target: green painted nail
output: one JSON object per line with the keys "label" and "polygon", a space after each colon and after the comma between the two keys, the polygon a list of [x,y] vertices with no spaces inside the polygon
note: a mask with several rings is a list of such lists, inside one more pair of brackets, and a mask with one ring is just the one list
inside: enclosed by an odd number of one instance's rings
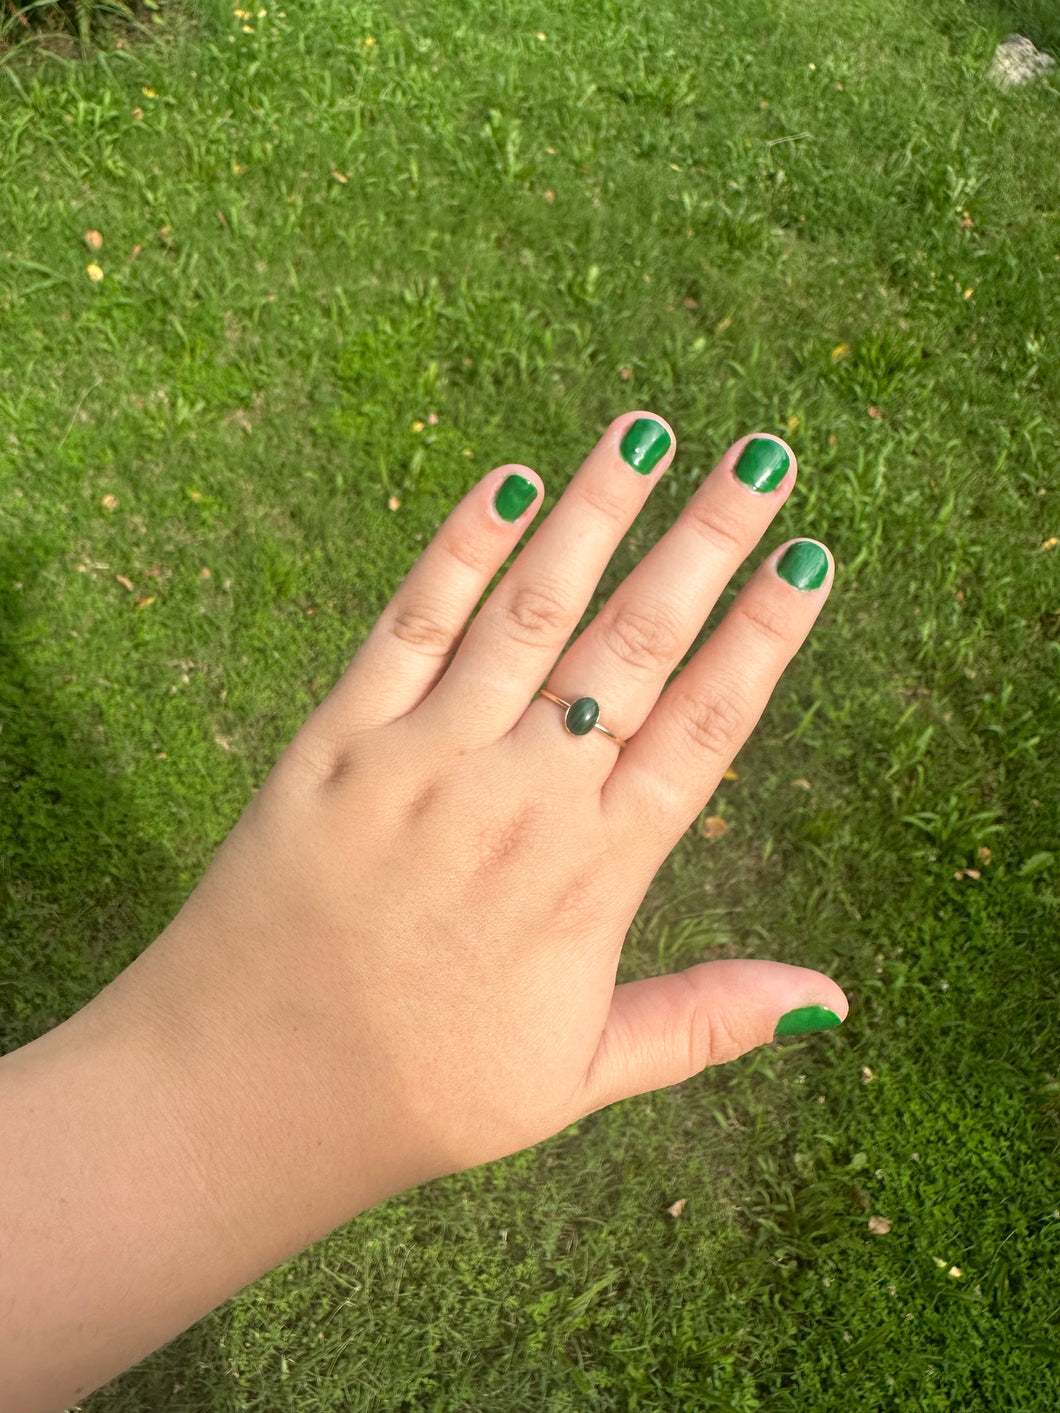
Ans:
{"label": "green painted nail", "polygon": [[516,473],[511,473],[498,488],[494,498],[494,507],[501,518],[508,522],[514,522],[528,509],[537,496],[537,486],[526,478]]}
{"label": "green painted nail", "polygon": [[764,493],[773,491],[782,483],[790,465],[790,458],[784,447],[774,440],[764,437],[754,437],[743,449],[734,468],[734,473],[739,480],[755,492]]}
{"label": "green painted nail", "polygon": [[827,554],[818,544],[808,541],[800,541],[790,545],[777,564],[777,571],[781,578],[794,587],[801,590],[812,590],[820,587],[827,577],[829,562]]}
{"label": "green painted nail", "polygon": [[782,1016],[776,1026],[774,1038],[807,1034],[834,1028],[842,1024],[839,1016],[831,1010],[821,1006],[813,1005],[795,1009]]}
{"label": "green painted nail", "polygon": [[620,446],[621,455],[632,468],[641,474],[647,475],[652,471],[669,449],[671,442],[670,434],[662,424],[652,418],[640,418],[631,425],[623,437]]}

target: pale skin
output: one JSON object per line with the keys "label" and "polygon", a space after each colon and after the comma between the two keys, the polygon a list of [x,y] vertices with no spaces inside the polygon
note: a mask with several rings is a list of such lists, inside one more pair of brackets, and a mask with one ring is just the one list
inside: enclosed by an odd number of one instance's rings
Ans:
{"label": "pale skin", "polygon": [[[649,475],[637,474],[618,453],[635,411],[612,424],[481,608],[480,599],[541,508],[541,478],[523,466],[491,471],[449,515],[326,700],[296,734],[177,917],[131,966],[73,1018],[0,1062],[0,1413],[64,1409],[169,1339],[268,1269],[392,1193],[530,1146],[605,1104],[682,1080],[771,1040],[780,1016],[808,1005],[847,1015],[843,991],[822,973],[774,961],[712,961],[675,975],[615,985],[623,940],[652,877],[711,796],[821,609],[832,583],[798,590],[776,574],[783,544],[762,562],[717,629],[668,684],[721,592],[795,487],[795,459],[778,489],[757,494],[734,477],[738,441],[580,637],[571,639],[609,559],[673,457],[673,446]],[[542,685],[566,700],[592,694],[607,728],[629,743],[567,733],[561,708],[535,694]],[[492,497],[513,469],[539,488],[534,504],[511,525],[497,515]]]}

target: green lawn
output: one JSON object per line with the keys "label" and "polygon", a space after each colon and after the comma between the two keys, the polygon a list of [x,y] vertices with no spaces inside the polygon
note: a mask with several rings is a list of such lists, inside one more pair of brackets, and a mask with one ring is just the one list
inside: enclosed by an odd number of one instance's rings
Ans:
{"label": "green lawn", "polygon": [[755,427],[784,433],[800,455],[801,483],[762,549],[802,532],[828,541],[839,565],[831,604],[710,810],[731,825],[722,839],[690,831],[655,881],[625,948],[625,977],[734,954],[804,961],[834,974],[853,1001],[843,1030],[771,1050],[593,1116],[527,1154],[396,1197],[273,1274],[83,1406],[87,1412],[513,1413],[574,1410],[1052,1413],[1060,1404],[1060,1044],[1057,925],[1060,872],[1060,361],[1060,79],[1002,96],[984,80],[995,42],[1017,28],[1060,56],[1060,20],[1049,2],[807,0],[297,0],[244,12],[202,0],[189,15],[166,9],[161,43],[137,42],[85,65],[7,55],[0,88],[0,1047],[20,1045],[81,1005],[169,921],[297,725],[322,697],[447,508],[492,464],[524,459],[556,494],[607,420],[630,406],[658,409],[677,427],[679,455],[601,587],[605,593],[655,538],[731,439]]}

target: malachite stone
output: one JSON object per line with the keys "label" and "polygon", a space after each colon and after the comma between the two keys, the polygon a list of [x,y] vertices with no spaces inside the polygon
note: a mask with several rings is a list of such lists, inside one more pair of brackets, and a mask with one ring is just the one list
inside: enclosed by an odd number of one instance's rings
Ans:
{"label": "malachite stone", "polygon": [[593,698],[584,697],[574,701],[567,710],[565,714],[565,726],[569,733],[579,736],[587,734],[594,728],[599,717],[599,705]]}

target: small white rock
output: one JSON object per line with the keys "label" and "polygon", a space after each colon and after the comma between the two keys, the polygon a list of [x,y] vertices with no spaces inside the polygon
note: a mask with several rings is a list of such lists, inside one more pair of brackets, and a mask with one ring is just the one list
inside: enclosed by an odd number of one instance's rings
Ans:
{"label": "small white rock", "polygon": [[1055,59],[1050,55],[1037,49],[1031,40],[1019,34],[1010,34],[995,50],[988,76],[1000,89],[1006,90],[1027,84],[1055,66]]}

